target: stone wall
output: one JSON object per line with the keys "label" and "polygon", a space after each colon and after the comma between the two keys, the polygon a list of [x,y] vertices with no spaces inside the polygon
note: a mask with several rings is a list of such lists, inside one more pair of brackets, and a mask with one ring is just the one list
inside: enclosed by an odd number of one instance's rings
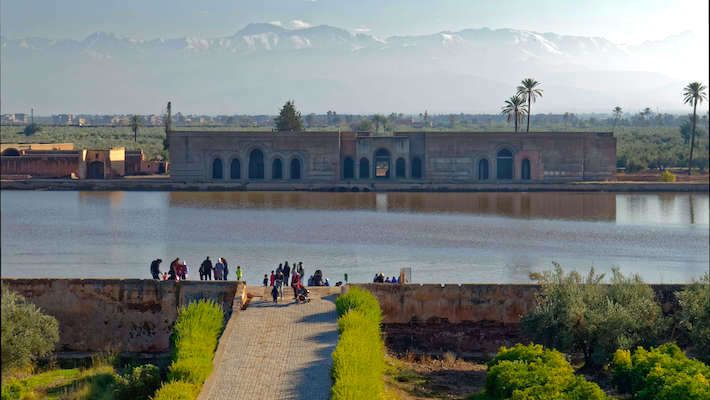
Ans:
{"label": "stone wall", "polygon": [[140,353],[157,353],[169,351],[172,327],[177,317],[177,308],[203,298],[213,299],[222,305],[227,317],[246,300],[245,284],[235,282],[163,281],[126,279],[2,279],[2,283],[23,296],[59,321],[60,337],[57,350],[61,352],[86,352],[109,351]]}
{"label": "stone wall", "polygon": [[[400,285],[386,284],[361,284],[357,286],[367,289],[376,296],[383,310],[383,326],[388,347],[396,352],[414,351],[434,354],[452,351],[463,357],[486,358],[495,353],[500,346],[527,341],[520,328],[520,318],[535,307],[535,294],[539,291],[539,285],[511,284],[467,284],[461,285],[415,284]],[[665,313],[673,313],[677,308],[676,292],[683,289],[683,285],[651,285]],[[342,291],[348,291],[347,285]]]}

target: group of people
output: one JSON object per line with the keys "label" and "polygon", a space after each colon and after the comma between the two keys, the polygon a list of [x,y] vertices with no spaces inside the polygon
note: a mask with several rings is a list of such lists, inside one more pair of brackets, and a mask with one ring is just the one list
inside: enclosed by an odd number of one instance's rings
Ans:
{"label": "group of people", "polygon": [[277,270],[272,270],[270,275],[264,274],[263,287],[272,287],[271,293],[274,303],[277,303],[279,297],[283,300],[283,287],[289,285],[290,278],[290,285],[293,290],[294,298],[297,302],[301,299],[305,301],[306,297],[304,293],[308,293],[303,284],[302,279],[305,273],[302,262],[292,264],[291,267],[287,261],[278,265]]}
{"label": "group of people", "polygon": [[[189,273],[189,268],[186,262],[178,257],[172,261],[168,271],[164,272],[159,271],[162,259],[156,259],[151,262],[150,269],[152,278],[156,280],[184,280],[188,279]],[[227,261],[222,257],[218,258],[217,263],[213,265],[209,255],[201,264],[199,270],[200,280],[211,280],[214,274],[214,280],[228,280],[229,269]],[[243,272],[240,266],[237,266],[236,273],[236,280],[239,281],[243,280]]]}
{"label": "group of people", "polygon": [[385,277],[383,273],[381,272],[374,275],[373,283],[391,283],[396,284],[400,283],[400,278],[398,277],[392,276],[391,278],[389,277]]}

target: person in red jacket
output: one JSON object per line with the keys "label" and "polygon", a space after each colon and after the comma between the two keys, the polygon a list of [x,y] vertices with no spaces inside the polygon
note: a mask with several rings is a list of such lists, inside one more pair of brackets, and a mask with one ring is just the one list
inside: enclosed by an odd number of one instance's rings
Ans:
{"label": "person in red jacket", "polygon": [[300,279],[300,275],[296,272],[295,272],[292,277],[291,286],[294,292],[294,299],[298,300],[298,291],[301,284]]}
{"label": "person in red jacket", "polygon": [[275,281],[276,276],[273,270],[271,271],[270,280],[270,286],[274,287]]}

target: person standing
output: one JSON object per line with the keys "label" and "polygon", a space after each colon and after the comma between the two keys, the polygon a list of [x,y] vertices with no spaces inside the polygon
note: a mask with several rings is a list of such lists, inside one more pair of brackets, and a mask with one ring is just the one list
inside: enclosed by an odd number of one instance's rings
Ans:
{"label": "person standing", "polygon": [[236,271],[236,280],[238,281],[242,281],[243,279],[243,272],[240,266],[238,264]]}
{"label": "person standing", "polygon": [[214,280],[222,280],[223,275],[224,271],[224,265],[221,258],[218,258],[218,262],[214,265]]}
{"label": "person standing", "polygon": [[268,287],[268,284],[269,282],[267,274],[264,274],[263,283],[263,287]]}
{"label": "person standing", "polygon": [[169,272],[170,279],[175,280],[179,280],[180,276],[180,272],[179,257],[177,258],[171,262]]}
{"label": "person standing", "polygon": [[150,266],[150,270],[152,277],[156,280],[160,280],[161,272],[159,266],[160,268],[160,263],[162,263],[162,259],[157,259],[152,261]]}
{"label": "person standing", "polygon": [[300,283],[300,278],[299,273],[295,272],[292,279],[291,286],[293,290],[294,294],[294,299],[298,300],[298,291]]}
{"label": "person standing", "polygon": [[273,286],[271,290],[271,294],[273,298],[273,302],[274,304],[278,303],[279,290],[278,290],[277,286]]}
{"label": "person standing", "polygon": [[224,266],[223,280],[227,280],[229,271],[228,264],[226,259],[222,257],[222,263]]}
{"label": "person standing", "polygon": [[300,261],[298,264],[298,273],[302,279],[303,276],[305,276],[303,265],[302,261],[301,263]]}
{"label": "person standing", "polygon": [[281,270],[282,269],[277,269],[275,279],[275,287],[277,288],[278,292],[281,296],[282,299],[283,297],[283,274]]}
{"label": "person standing", "polygon": [[290,278],[291,268],[288,263],[287,260],[284,264],[283,271],[283,276],[284,274],[283,280],[284,278],[284,284],[288,285],[289,280]]}
{"label": "person standing", "polygon": [[274,270],[271,271],[270,280],[270,286],[274,286],[275,280],[275,274]]}
{"label": "person standing", "polygon": [[209,256],[207,256],[205,260],[202,263],[200,267],[200,279],[203,280],[211,280],[212,278],[212,272],[213,266]]}

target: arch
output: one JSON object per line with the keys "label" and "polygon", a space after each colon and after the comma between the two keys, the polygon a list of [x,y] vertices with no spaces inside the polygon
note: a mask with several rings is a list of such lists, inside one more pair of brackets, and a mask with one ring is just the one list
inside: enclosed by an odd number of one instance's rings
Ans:
{"label": "arch", "polygon": [[405,178],[406,176],[406,169],[405,160],[401,157],[396,160],[395,167],[395,174],[397,178]]}
{"label": "arch", "polygon": [[385,179],[390,178],[391,174],[390,172],[391,166],[390,152],[386,149],[382,148],[376,151],[374,155],[374,178],[380,178]]}
{"label": "arch", "polygon": [[278,180],[283,179],[283,164],[280,158],[275,158],[272,162],[272,179]]}
{"label": "arch", "polygon": [[485,159],[480,159],[478,163],[478,180],[488,180],[489,178],[489,164],[488,160],[484,158]]}
{"label": "arch", "polygon": [[362,179],[370,179],[370,175],[369,160],[364,157],[360,159],[359,168],[359,178]]}
{"label": "arch", "polygon": [[241,179],[241,164],[239,159],[237,158],[233,158],[230,164],[230,179],[235,180]]}
{"label": "arch", "polygon": [[249,179],[264,179],[265,175],[264,168],[264,153],[259,149],[255,149],[250,152],[249,157],[249,168],[248,175]]}
{"label": "arch", "polygon": [[19,156],[21,155],[19,150],[15,148],[7,148],[0,153],[0,155],[5,156]]}
{"label": "arch", "polygon": [[417,179],[421,179],[423,175],[422,168],[422,162],[420,158],[415,156],[412,160],[411,167],[411,174],[412,178]]}
{"label": "arch", "polygon": [[298,180],[302,178],[301,169],[302,171],[301,164],[301,160],[297,158],[293,158],[290,162],[290,179],[294,180]]}
{"label": "arch", "polygon": [[216,157],[213,161],[212,166],[212,179],[223,179],[223,164],[221,159]]}
{"label": "arch", "polygon": [[105,168],[103,161],[91,161],[87,166],[87,179],[105,179],[105,172],[104,174]]}
{"label": "arch", "polygon": [[159,162],[158,167],[158,173],[160,174],[164,174],[168,171],[166,171],[166,166],[165,162]]}
{"label": "arch", "polygon": [[524,180],[530,180],[531,178],[531,165],[529,159],[526,158],[522,160],[521,167],[521,179]]}
{"label": "arch", "polygon": [[346,157],[343,162],[343,178],[346,179],[353,179],[354,177],[354,160],[350,157]]}
{"label": "arch", "polygon": [[496,173],[497,179],[502,180],[509,180],[513,179],[513,155],[511,151],[507,149],[502,149],[497,153],[496,160]]}

